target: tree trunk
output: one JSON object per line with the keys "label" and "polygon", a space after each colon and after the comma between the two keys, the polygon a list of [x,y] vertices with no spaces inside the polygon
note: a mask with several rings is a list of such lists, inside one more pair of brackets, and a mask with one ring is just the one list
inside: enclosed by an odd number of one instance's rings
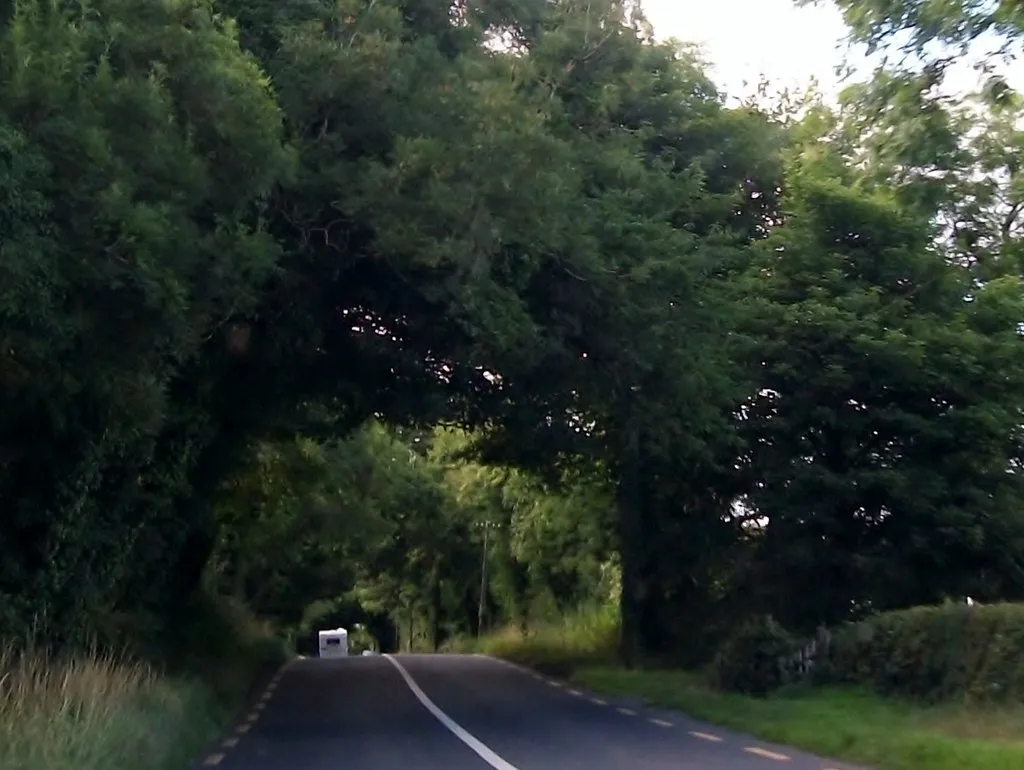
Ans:
{"label": "tree trunk", "polygon": [[439,565],[435,564],[431,572],[429,592],[430,601],[429,610],[429,631],[431,648],[434,653],[438,652],[440,645],[441,593],[441,585],[439,575]]}
{"label": "tree trunk", "polygon": [[642,621],[645,590],[642,565],[645,548],[640,483],[640,467],[639,436],[636,428],[630,428],[627,438],[625,458],[620,475],[617,493],[618,523],[621,563],[621,588],[620,605],[621,627],[620,652],[624,665],[631,668],[637,666],[643,653],[643,636]]}
{"label": "tree trunk", "polygon": [[484,528],[483,545],[481,561],[481,579],[477,618],[477,637],[483,636],[484,625],[483,627],[485,605],[487,589],[487,565],[489,528],[485,523]]}

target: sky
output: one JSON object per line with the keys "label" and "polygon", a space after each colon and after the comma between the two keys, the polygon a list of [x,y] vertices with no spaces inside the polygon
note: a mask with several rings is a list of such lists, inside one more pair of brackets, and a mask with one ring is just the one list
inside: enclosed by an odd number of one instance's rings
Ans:
{"label": "sky", "polygon": [[[732,96],[743,96],[754,92],[761,72],[778,86],[802,90],[813,76],[817,78],[826,98],[832,99],[842,85],[833,70],[842,63],[847,49],[845,24],[839,12],[831,3],[799,8],[790,0],[640,0],[658,38],[676,37],[686,42],[700,43],[713,66],[711,74],[720,87]],[[949,90],[962,92],[974,87],[977,77],[967,60],[949,76]],[[849,63],[866,76],[873,62],[865,58],[863,49],[850,51]],[[1024,61],[1007,73],[1012,83],[1018,87],[1024,86]]]}

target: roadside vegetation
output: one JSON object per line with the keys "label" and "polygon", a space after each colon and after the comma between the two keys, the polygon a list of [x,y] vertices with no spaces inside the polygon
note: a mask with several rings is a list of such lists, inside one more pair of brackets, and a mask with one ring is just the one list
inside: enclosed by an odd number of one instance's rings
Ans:
{"label": "roadside vegetation", "polygon": [[59,653],[10,645],[0,650],[0,767],[16,770],[179,770],[192,762],[201,750],[220,733],[251,693],[252,686],[287,660],[287,649],[263,625],[236,606],[204,602],[183,634],[160,643],[161,663],[149,662],[136,651],[96,646]]}
{"label": "roadside vegetation", "polygon": [[[961,741],[959,706],[1013,715],[1021,700],[1021,628],[1013,607],[1024,599],[1024,176],[1023,104],[993,53],[970,92],[949,93],[947,52],[984,34],[1018,51],[1024,28],[1007,3],[835,0],[848,17],[851,39],[895,54],[829,104],[817,93],[776,92],[769,83],[744,103],[719,92],[707,66],[688,46],[657,39],[634,0],[155,0],[0,0],[0,649],[0,763],[5,767],[135,770],[129,750],[172,768],[220,726],[257,678],[293,648],[310,653],[318,627],[349,626],[354,649],[483,649],[604,687],[645,689],[709,716],[813,743],[808,713],[849,711],[849,742],[821,748],[886,764],[933,751],[888,743],[889,708],[924,726],[907,735]],[[812,682],[779,665],[820,635],[828,628],[832,650]],[[896,57],[893,34],[918,55]]]}
{"label": "roadside vegetation", "polygon": [[[582,612],[524,634],[511,626],[477,639],[453,640],[449,650],[480,652],[526,665],[551,676],[562,677],[592,691],[682,711],[689,716],[773,742],[883,770],[1010,770],[1024,763],[1024,698],[1018,688],[1024,680],[1024,605],[977,607],[946,605],[880,615],[835,631],[831,648],[819,655],[809,673],[776,683],[769,693],[754,695],[723,688],[721,670],[743,670],[752,685],[768,668],[751,664],[754,654],[732,661],[718,660],[705,668],[690,671],[664,664],[628,669],[621,664],[616,643],[620,631],[613,613]],[[768,653],[762,662],[776,668],[779,659]]]}

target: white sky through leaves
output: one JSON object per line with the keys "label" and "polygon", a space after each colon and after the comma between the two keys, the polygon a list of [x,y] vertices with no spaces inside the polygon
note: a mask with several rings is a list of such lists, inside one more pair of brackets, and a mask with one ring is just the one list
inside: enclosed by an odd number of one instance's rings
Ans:
{"label": "white sky through leaves", "polygon": [[[814,76],[827,98],[834,96],[840,86],[835,70],[847,54],[846,28],[840,13],[830,2],[810,7],[796,7],[793,0],[642,0],[643,7],[659,38],[674,38],[701,44],[712,67],[711,73],[718,85],[733,97],[753,94],[762,73],[772,81],[773,91],[786,87],[802,90]],[[974,89],[978,77],[967,62],[950,73],[947,86],[951,91],[960,92]],[[859,75],[866,77],[875,59],[867,60],[861,48],[849,52],[848,63],[856,67]],[[1024,61],[1018,61],[1006,72],[1012,84],[1020,88],[1024,85]],[[984,41],[976,47],[977,56],[983,56]]]}

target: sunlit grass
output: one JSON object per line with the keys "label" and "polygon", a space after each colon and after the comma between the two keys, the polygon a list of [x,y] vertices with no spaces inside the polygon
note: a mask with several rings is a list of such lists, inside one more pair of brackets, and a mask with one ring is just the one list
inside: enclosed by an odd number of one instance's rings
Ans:
{"label": "sunlit grass", "polygon": [[536,625],[524,631],[517,627],[508,627],[497,630],[479,639],[462,639],[448,646],[451,652],[479,652],[530,666],[552,675],[568,675],[575,665],[606,665],[616,662],[619,635],[617,618],[613,611],[604,609],[580,611],[560,622]]}

